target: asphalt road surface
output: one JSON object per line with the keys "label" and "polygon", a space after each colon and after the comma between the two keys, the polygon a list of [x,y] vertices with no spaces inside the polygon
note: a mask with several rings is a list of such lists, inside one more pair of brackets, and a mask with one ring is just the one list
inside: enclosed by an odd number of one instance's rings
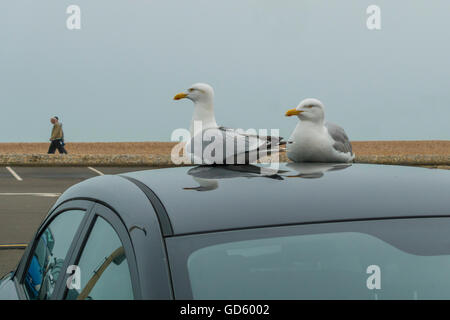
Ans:
{"label": "asphalt road surface", "polygon": [[104,174],[114,174],[142,170],[148,170],[148,168],[78,167],[0,167],[0,276],[14,269],[23,253],[23,249],[6,249],[5,245],[16,244],[27,244],[31,240],[40,224],[61,193],[71,186],[86,179]]}

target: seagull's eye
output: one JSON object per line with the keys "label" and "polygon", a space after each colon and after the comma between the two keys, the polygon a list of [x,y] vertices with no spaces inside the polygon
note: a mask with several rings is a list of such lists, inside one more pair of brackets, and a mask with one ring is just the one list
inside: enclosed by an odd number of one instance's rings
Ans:
{"label": "seagull's eye", "polygon": [[192,92],[196,89],[193,88],[190,88],[189,87],[188,92]]}
{"label": "seagull's eye", "polygon": [[304,107],[308,108],[312,108],[314,106],[312,105],[309,105]]}

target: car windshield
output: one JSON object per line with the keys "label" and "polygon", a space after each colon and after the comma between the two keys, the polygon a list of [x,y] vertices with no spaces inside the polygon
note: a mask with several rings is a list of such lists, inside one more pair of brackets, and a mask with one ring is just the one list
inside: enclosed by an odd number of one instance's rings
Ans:
{"label": "car windshield", "polygon": [[448,234],[450,218],[423,218],[333,223],[245,230],[186,236],[167,240],[172,267],[177,298],[193,299],[450,299],[450,241]]}

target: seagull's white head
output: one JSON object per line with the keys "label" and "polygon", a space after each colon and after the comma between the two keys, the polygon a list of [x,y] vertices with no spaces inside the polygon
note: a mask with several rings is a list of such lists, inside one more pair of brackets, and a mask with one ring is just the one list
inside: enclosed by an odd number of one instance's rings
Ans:
{"label": "seagull's white head", "polygon": [[[173,100],[178,100],[186,98],[194,102],[194,113],[191,122],[190,126],[190,130],[191,136],[193,136],[204,129],[218,127],[215,119],[214,110],[214,92],[213,88],[209,85],[204,83],[196,83],[184,92],[178,94],[174,96]],[[201,121],[201,127],[195,124]]]}
{"label": "seagull's white head", "polygon": [[213,88],[209,85],[204,83],[196,83],[184,92],[178,94],[174,96],[173,100],[178,100],[186,98],[189,99],[195,103],[200,102],[198,103],[203,103],[206,105],[212,105],[214,97],[214,92]]}
{"label": "seagull's white head", "polygon": [[296,115],[300,120],[320,123],[324,121],[324,107],[321,101],[317,99],[312,98],[308,98],[300,102],[296,108],[288,110],[285,115],[288,116],[292,116]]}

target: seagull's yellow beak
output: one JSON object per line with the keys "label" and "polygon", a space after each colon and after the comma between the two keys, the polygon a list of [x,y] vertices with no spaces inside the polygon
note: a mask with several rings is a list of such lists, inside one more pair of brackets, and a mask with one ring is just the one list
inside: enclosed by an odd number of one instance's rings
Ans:
{"label": "seagull's yellow beak", "polygon": [[187,97],[188,96],[187,94],[183,92],[184,93],[179,93],[174,96],[173,100],[179,100]]}
{"label": "seagull's yellow beak", "polygon": [[285,114],[285,116],[289,116],[288,117],[300,114],[300,113],[304,111],[300,111],[294,108],[295,109],[292,109],[288,110]]}

